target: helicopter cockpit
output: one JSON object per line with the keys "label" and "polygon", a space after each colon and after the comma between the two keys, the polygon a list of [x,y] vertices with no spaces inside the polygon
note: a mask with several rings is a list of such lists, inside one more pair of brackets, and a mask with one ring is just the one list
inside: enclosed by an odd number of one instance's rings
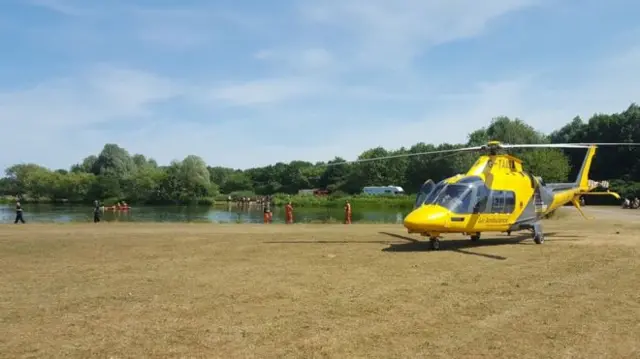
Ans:
{"label": "helicopter cockpit", "polygon": [[[481,178],[476,176],[470,176],[462,179],[455,183],[448,183],[441,181],[427,194],[421,190],[416,203],[416,207],[423,205],[437,205],[457,214],[490,213],[511,213],[515,208],[515,193],[511,191],[498,191],[490,190]],[[426,181],[423,189],[428,190]],[[422,203],[418,202],[423,198]]]}

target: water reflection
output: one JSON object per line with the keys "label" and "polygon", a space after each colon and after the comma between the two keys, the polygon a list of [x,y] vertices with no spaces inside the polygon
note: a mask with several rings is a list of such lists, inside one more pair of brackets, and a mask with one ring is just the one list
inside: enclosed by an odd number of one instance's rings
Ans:
{"label": "water reflection", "polygon": [[[103,221],[110,222],[199,222],[222,223],[263,223],[263,212],[259,206],[238,206],[233,204],[213,207],[203,206],[135,206],[128,211],[105,211],[102,216]],[[40,223],[45,222],[92,222],[92,208],[88,206],[29,204],[24,206],[24,216],[27,223],[32,222]],[[400,211],[396,209],[374,208],[363,208],[353,207],[352,222],[401,223],[410,210]],[[294,208],[294,219],[296,223],[333,222],[342,222],[344,218],[343,208]],[[13,223],[15,216],[14,206],[0,205],[0,222],[5,223]],[[284,208],[273,208],[273,223],[285,223]]]}

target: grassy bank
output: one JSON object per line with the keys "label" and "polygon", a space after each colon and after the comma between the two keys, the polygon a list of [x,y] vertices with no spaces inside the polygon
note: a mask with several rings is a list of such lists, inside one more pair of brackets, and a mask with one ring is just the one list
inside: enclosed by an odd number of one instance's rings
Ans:
{"label": "grassy bank", "polygon": [[[409,208],[414,204],[415,197],[411,196],[398,196],[394,197],[376,196],[357,195],[349,196],[328,196],[322,197],[279,194],[273,196],[275,206],[283,206],[290,200],[295,206],[302,207],[342,207],[348,199],[354,207],[357,206],[376,207]],[[124,199],[123,200],[132,205],[152,205],[195,204],[204,206],[227,203],[227,195],[221,195],[213,198],[202,198],[190,203],[162,202],[138,203]],[[43,198],[36,201],[28,198],[22,200],[23,204],[30,204],[34,203],[47,204],[84,204],[91,205],[93,201],[53,201],[49,199]],[[0,204],[14,204],[16,199],[8,196],[0,198]],[[101,200],[101,203],[107,206],[113,205],[122,200],[110,198],[110,199]]]}
{"label": "grassy bank", "polygon": [[315,196],[295,195],[276,195],[274,198],[275,205],[284,205],[290,200],[295,206],[302,207],[340,207],[344,206],[346,201],[350,201],[352,207],[356,207],[360,206],[367,207],[373,207],[378,206],[383,207],[406,208],[411,208],[415,200],[415,196],[379,196],[363,195],[341,196],[325,196],[319,197]]}

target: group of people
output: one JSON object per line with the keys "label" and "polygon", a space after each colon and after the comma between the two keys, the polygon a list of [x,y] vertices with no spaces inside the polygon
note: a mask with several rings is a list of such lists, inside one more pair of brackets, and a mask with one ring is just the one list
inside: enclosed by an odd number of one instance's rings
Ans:
{"label": "group of people", "polygon": [[[93,216],[93,222],[97,223],[101,221],[101,215],[105,209],[104,205],[101,205],[98,200],[94,201]],[[263,202],[264,219],[264,223],[272,223],[271,200],[267,200]],[[291,224],[294,222],[292,201],[289,201],[285,206],[285,224]],[[352,210],[350,202],[347,200],[344,207],[344,224],[352,224]],[[23,209],[20,202],[16,201],[16,217],[14,223],[17,224],[18,222],[25,223],[23,215]],[[119,209],[124,208],[129,208],[127,204],[122,202],[113,207]]]}
{"label": "group of people", "polygon": [[241,206],[251,205],[254,204],[263,205],[268,202],[272,202],[273,198],[270,196],[261,196],[253,198],[249,197],[236,197],[228,196],[227,199],[227,203],[229,204],[234,203]]}
{"label": "group of people", "polygon": [[113,206],[109,207],[104,207],[106,206],[99,204],[101,203],[97,200],[94,201],[93,216],[93,222],[96,223],[100,222],[101,218],[101,214],[106,210],[108,210],[121,211],[130,209],[129,205],[125,202],[124,201],[120,202],[117,202],[117,204]]}
{"label": "group of people", "polygon": [[622,208],[629,209],[636,209],[640,208],[640,199],[637,197],[633,198],[635,199],[625,198],[622,205]]}
{"label": "group of people", "polygon": [[[292,203],[290,200],[285,206],[285,224],[293,224],[294,220]],[[270,202],[266,202],[263,208],[263,220],[265,224],[272,223],[272,213],[270,207]],[[352,210],[350,202],[347,200],[344,207],[345,214],[344,221],[345,224],[352,224]]]}

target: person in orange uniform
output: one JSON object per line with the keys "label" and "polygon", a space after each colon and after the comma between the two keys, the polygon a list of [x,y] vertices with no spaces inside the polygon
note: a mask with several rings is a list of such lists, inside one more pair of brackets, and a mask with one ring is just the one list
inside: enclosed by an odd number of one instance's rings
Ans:
{"label": "person in orange uniform", "polygon": [[270,223],[272,219],[272,215],[270,207],[270,203],[269,201],[265,201],[264,206],[263,204],[264,215],[263,219],[265,224]]}
{"label": "person in orange uniform", "polygon": [[352,210],[351,205],[349,201],[347,201],[346,200],[344,210],[345,208],[345,224],[351,224],[352,214]]}
{"label": "person in orange uniform", "polygon": [[263,209],[264,214],[263,215],[263,219],[265,224],[269,223],[270,217],[270,211],[268,207],[266,206],[264,206]]}
{"label": "person in orange uniform", "polygon": [[292,224],[293,222],[293,210],[292,203],[290,202],[288,202],[285,207],[285,211],[286,223],[288,224]]}

